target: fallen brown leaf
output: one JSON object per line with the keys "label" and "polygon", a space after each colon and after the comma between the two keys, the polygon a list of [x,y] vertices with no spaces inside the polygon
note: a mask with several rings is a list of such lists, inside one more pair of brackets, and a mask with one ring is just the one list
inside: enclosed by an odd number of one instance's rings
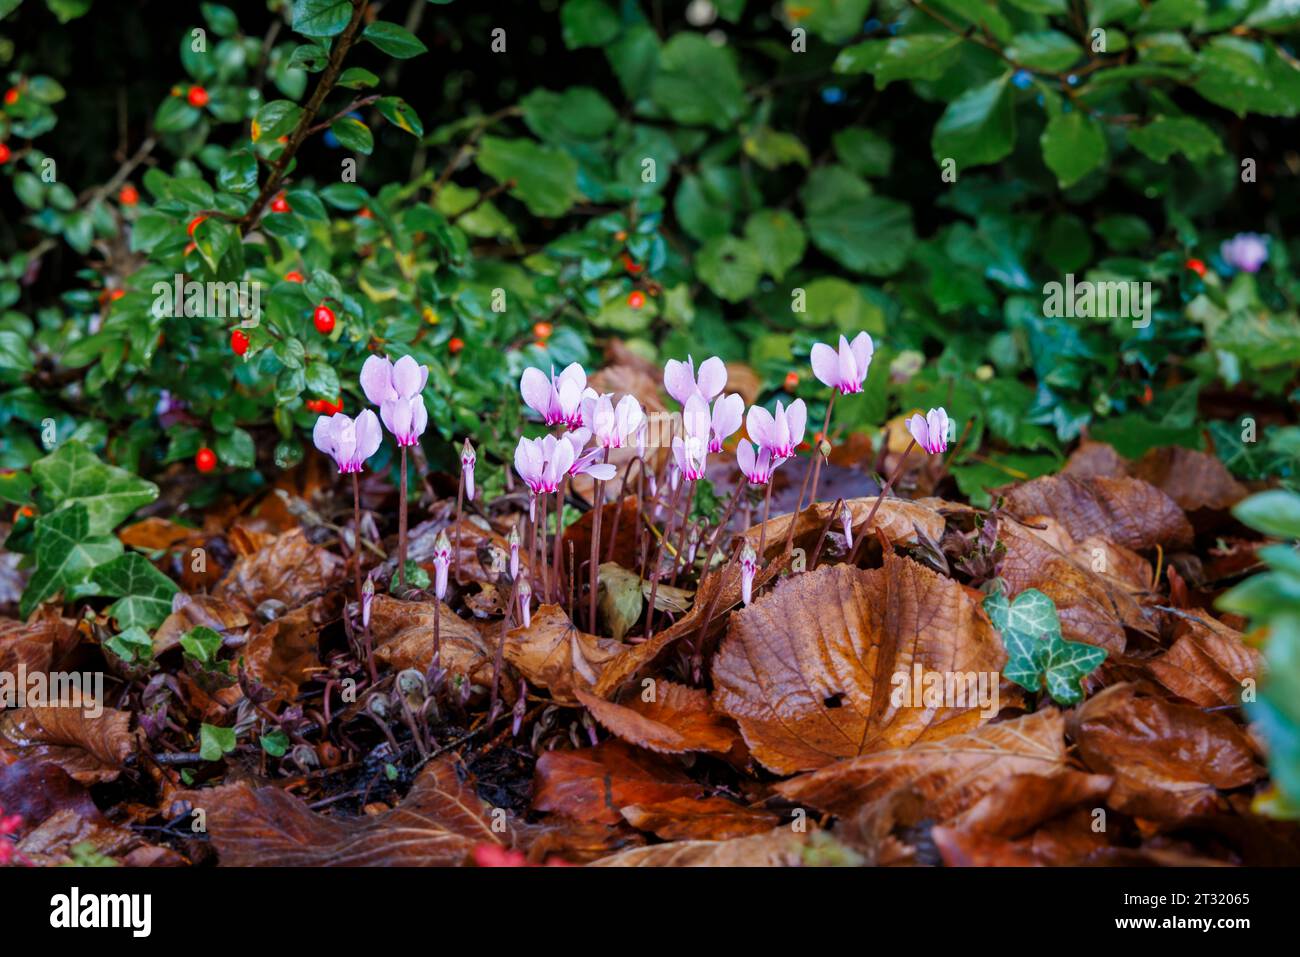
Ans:
{"label": "fallen brown leaf", "polygon": [[312,598],[343,572],[343,561],[322,547],[310,543],[301,529],[296,529],[277,536],[267,544],[251,554],[239,559],[218,585],[215,595],[240,603],[248,614],[252,614],[266,600],[277,600],[292,608]]}
{"label": "fallen brown leaf", "polygon": [[708,692],[660,679],[624,704],[616,704],[581,690],[576,691],[577,698],[607,730],[629,743],[662,753],[683,753],[697,751],[728,753],[739,743],[739,736],[732,724],[713,709]]}
{"label": "fallen brown leaf", "polygon": [[1067,474],[1037,478],[1006,491],[1006,508],[1015,516],[1026,521],[1035,516],[1046,516],[1056,519],[1077,543],[1095,535],[1125,547],[1138,550],[1155,547],[1178,548],[1192,544],[1192,527],[1178,505],[1158,488],[1139,479],[1124,477],[1093,477],[1081,479]]}
{"label": "fallen brown leaf", "polygon": [[1198,615],[1188,613],[1178,619],[1175,641],[1168,651],[1146,663],[1147,670],[1160,683],[1180,697],[1202,707],[1239,704],[1246,681],[1258,682],[1262,661],[1260,652],[1244,644],[1241,634],[1206,613]]}
{"label": "fallen brown leaf", "polygon": [[224,636],[245,628],[251,623],[242,607],[233,601],[206,595],[187,595],[179,592],[173,599],[173,611],[153,635],[154,656],[158,656],[178,646],[180,639],[195,627],[205,626]]}
{"label": "fallen brown leaf", "polygon": [[992,716],[981,716],[977,700],[950,707],[916,707],[910,697],[896,705],[893,700],[902,680],[912,683],[915,666],[925,673],[990,675],[995,689],[1005,653],[993,628],[962,586],[911,561],[889,554],[882,569],[862,570],[845,565],[826,566],[792,577],[732,617],[728,633],[712,663],[715,706],[735,718],[753,755],[772,771],[785,774],[821,767],[843,758],[892,749],[969,731]]}
{"label": "fallen brown leaf", "polygon": [[0,713],[0,748],[17,757],[47,761],[59,766],[82,785],[114,781],[139,745],[138,733],[130,730],[131,716],[129,712],[106,708],[93,718],[88,713],[94,706],[60,706],[56,707],[28,707]]}
{"label": "fallen brown leaf", "polygon": [[[386,595],[376,594],[371,607],[371,628],[378,659],[397,670],[412,668],[427,672],[433,661],[435,602],[410,602],[397,600]],[[438,613],[442,667],[454,676],[460,676],[479,684],[490,684],[493,655],[479,628],[461,618],[444,603]]]}
{"label": "fallen brown leaf", "polygon": [[1141,695],[1132,683],[1110,686],[1081,705],[1071,716],[1070,732],[1089,768],[1115,777],[1109,801],[1116,810],[1157,821],[1175,822],[1224,807],[1219,791],[1247,786],[1265,774],[1245,733],[1225,715]]}
{"label": "fallen brown leaf", "polygon": [[548,751],[536,762],[533,805],[538,810],[562,814],[580,821],[615,824],[623,820],[620,811],[627,806],[652,804],[680,797],[697,797],[704,790],[674,765],[655,755],[635,749],[615,738],[594,747],[573,751]]}
{"label": "fallen brown leaf", "polygon": [[529,628],[515,628],[507,632],[504,656],[532,684],[546,688],[557,702],[577,704],[575,690],[589,690],[596,684],[605,665],[626,647],[620,642],[590,635],[577,629],[558,605],[543,605],[533,614]]}
{"label": "fallen brown leaf", "polygon": [[794,832],[790,827],[778,827],[766,833],[726,840],[687,840],[630,849],[597,860],[588,866],[607,867],[752,867],[799,866],[802,861],[802,852],[807,840],[807,834]]}
{"label": "fallen brown leaf", "polygon": [[38,613],[28,622],[5,619],[0,621],[0,671],[17,675],[20,667],[24,667],[29,675],[48,672],[53,664],[63,658],[79,641],[75,622],[69,619]]}
{"label": "fallen brown leaf", "polygon": [[984,726],[969,733],[848,759],[775,785],[775,790],[788,800],[838,814],[847,814],[904,786],[911,789],[926,802],[931,819],[946,820],[970,806],[1006,777],[1019,774],[1050,776],[1061,772],[1065,765],[1064,717],[1053,708],[1008,721]]}
{"label": "fallen brown leaf", "polygon": [[[854,540],[866,534],[874,539],[877,529],[894,545],[911,545],[919,542],[918,532],[930,540],[938,541],[944,532],[945,521],[938,511],[928,505],[904,499],[886,498],[881,503],[869,527],[865,522],[876,502],[875,496],[849,499],[844,502],[852,514]],[[842,523],[833,501],[821,501],[797,514],[789,513],[772,518],[767,523],[764,552],[769,559],[782,553],[791,522],[795,523],[793,546],[803,548],[810,559],[823,528],[830,524],[830,533],[842,532]],[[763,527],[761,523],[746,531],[745,535],[756,550],[763,534]]]}
{"label": "fallen brown leaf", "polygon": [[151,845],[133,831],[108,821],[97,811],[88,815],[71,808],[59,809],[25,835],[18,844],[18,851],[36,866],[47,867],[71,864],[73,847],[110,858],[125,866],[185,866],[188,862],[183,856],[167,848]]}
{"label": "fallen brown leaf", "polygon": [[631,826],[654,834],[664,840],[708,840],[717,841],[769,832],[780,823],[780,817],[773,812],[747,807],[721,797],[695,798],[682,797],[650,804],[628,806],[622,809],[623,816]]}
{"label": "fallen brown leaf", "polygon": [[276,787],[255,788],[244,782],[207,790],[186,792],[177,797],[205,811],[208,832],[222,866],[448,866],[464,864],[476,843],[512,844],[516,836],[512,826],[501,833],[494,829],[489,810],[475,793],[472,781],[461,781],[452,758],[437,758],[421,771],[406,798],[396,808],[371,816],[347,818],[330,817],[313,811],[301,800]]}

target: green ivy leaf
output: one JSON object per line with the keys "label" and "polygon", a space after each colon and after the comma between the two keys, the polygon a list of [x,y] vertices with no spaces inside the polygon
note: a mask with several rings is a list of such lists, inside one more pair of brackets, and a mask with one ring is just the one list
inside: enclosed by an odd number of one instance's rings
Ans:
{"label": "green ivy leaf", "polygon": [[100,595],[119,598],[107,610],[122,629],[137,627],[151,630],[156,628],[171,614],[173,597],[179,590],[176,584],[143,556],[133,552],[120,556],[94,570],[90,580]]}
{"label": "green ivy leaf", "polygon": [[35,522],[34,543],[35,567],[19,605],[20,614],[24,619],[42,603],[70,587],[84,582],[96,566],[110,561],[122,552],[121,542],[112,535],[93,536],[90,532],[90,520],[87,505],[81,501],[49,514],[43,515]]}
{"label": "green ivy leaf", "polygon": [[131,665],[142,665],[154,660],[152,641],[149,635],[143,628],[136,626],[127,629],[105,641],[104,646],[118,658]]}
{"label": "green ivy leaf", "polygon": [[222,636],[214,630],[206,626],[197,626],[178,639],[184,655],[205,666],[209,666],[215,663],[223,642]]}
{"label": "green ivy leaf", "polygon": [[221,759],[224,755],[233,751],[236,746],[236,732],[233,727],[227,728],[219,727],[203,723],[200,729],[200,756],[206,761],[216,761]]}
{"label": "green ivy leaf", "polygon": [[94,537],[110,532],[138,508],[155,500],[159,491],[156,485],[118,467],[105,464],[89,449],[78,441],[68,441],[53,453],[32,464],[32,475],[40,489],[42,501],[52,507],[79,504],[84,506],[88,524],[85,537]]}

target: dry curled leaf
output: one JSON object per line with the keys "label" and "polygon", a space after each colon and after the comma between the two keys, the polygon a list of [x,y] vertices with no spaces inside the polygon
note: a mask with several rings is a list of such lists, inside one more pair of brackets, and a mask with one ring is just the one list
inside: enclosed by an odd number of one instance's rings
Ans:
{"label": "dry curled leaf", "polygon": [[178,646],[180,639],[195,627],[203,626],[224,635],[246,628],[250,622],[248,616],[240,605],[232,601],[212,596],[177,593],[173,598],[173,610],[154,634],[153,639],[154,656],[158,656]]}
{"label": "dry curled leaf", "polygon": [[216,596],[232,600],[242,605],[251,614],[266,600],[277,600],[292,608],[308,600],[324,589],[343,569],[343,561],[324,548],[310,543],[302,529],[296,529],[277,536],[251,554],[240,558],[220,582],[215,592]]}
{"label": "dry curled leaf", "polygon": [[[415,668],[425,673],[433,663],[435,602],[407,602],[376,593],[371,608],[371,631],[378,659],[396,670]],[[452,675],[462,676],[475,683],[485,684],[491,681],[492,653],[478,628],[457,615],[444,603],[438,613],[438,630],[441,652],[441,666]]]}
{"label": "dry curled leaf", "polygon": [[588,690],[596,684],[605,665],[626,647],[620,642],[597,637],[583,632],[576,628],[560,606],[547,604],[540,607],[533,615],[529,628],[514,628],[507,633],[504,657],[523,674],[531,684],[545,687],[556,701],[576,705],[575,689]]}
{"label": "dry curled leaf", "polygon": [[103,783],[115,780],[139,744],[138,734],[130,729],[131,716],[129,712],[106,708],[102,709],[84,701],[75,707],[70,703],[56,707],[28,707],[0,713],[0,748],[16,757],[48,761],[62,768],[75,780],[83,784]]}
{"label": "dry curled leaf", "polygon": [[839,814],[848,814],[901,788],[910,788],[924,801],[928,818],[945,820],[972,805],[1001,780],[1015,774],[1055,775],[1065,767],[1064,719],[1058,710],[1048,709],[1009,721],[987,725],[969,733],[848,759],[775,785],[775,790],[790,801]]}
{"label": "dry curled leaf", "polygon": [[1188,512],[1206,509],[1213,511],[1226,511],[1247,495],[1247,489],[1232,476],[1219,458],[1204,452],[1178,447],[1164,447],[1150,450],[1130,467],[1130,475],[1146,481],[1165,492],[1178,506]]}
{"label": "dry curled leaf", "polygon": [[1132,683],[1109,687],[1081,705],[1071,717],[1070,732],[1089,768],[1115,777],[1109,803],[1117,810],[1158,821],[1175,822],[1223,808],[1220,791],[1249,785],[1264,774],[1245,732],[1225,715],[1141,695]]}
{"label": "dry curled leaf", "polygon": [[0,673],[18,674],[20,667],[25,668],[27,674],[45,673],[77,644],[78,636],[75,621],[56,616],[37,614],[30,621],[0,620]]}
{"label": "dry curled leaf", "polygon": [[122,865],[136,867],[183,866],[188,863],[184,857],[168,848],[151,845],[131,829],[108,822],[97,810],[92,814],[83,814],[72,808],[63,808],[55,812],[26,834],[18,844],[17,850],[36,866],[47,867],[73,864],[73,848],[108,857]]}
{"label": "dry curled leaf", "polygon": [[548,751],[536,762],[533,804],[535,809],[557,813],[582,821],[615,824],[622,820],[621,811],[627,806],[650,804],[682,797],[699,797],[703,789],[674,765],[655,755],[637,750],[616,739],[610,739],[595,747],[572,751]]}
{"label": "dry curled leaf", "polygon": [[727,840],[686,840],[625,850],[593,862],[590,866],[607,867],[751,867],[796,866],[800,865],[808,834],[795,832],[789,827],[778,827],[766,833]]}
{"label": "dry curled leaf", "polygon": [[295,699],[301,686],[320,665],[319,652],[319,629],[332,617],[336,617],[343,597],[336,593],[328,599],[323,598],[298,608],[261,626],[251,634],[242,654],[250,675],[273,692],[272,701],[286,703]]}
{"label": "dry curled leaf", "polygon": [[722,797],[695,798],[681,797],[651,804],[631,805],[622,809],[623,816],[632,827],[652,833],[663,840],[723,840],[768,832],[780,823],[780,817],[773,812],[747,807]]}
{"label": "dry curled leaf", "polygon": [[992,626],[962,586],[913,562],[890,554],[881,569],[862,570],[846,565],[824,566],[780,583],[775,590],[732,616],[727,635],[712,663],[715,706],[737,720],[749,749],[768,769],[785,774],[821,767],[837,760],[966,732],[993,717],[982,713],[974,691],[960,707],[917,706],[911,695],[895,697],[903,682],[913,683],[916,667],[925,673],[982,675],[991,694],[1006,655]]}
{"label": "dry curled leaf", "polygon": [[312,811],[302,800],[277,787],[253,787],[244,781],[208,790],[185,792],[177,797],[205,811],[207,828],[221,866],[451,866],[465,863],[474,846],[481,843],[510,844],[516,838],[513,827],[498,833],[487,808],[475,792],[472,780],[462,781],[452,758],[443,756],[422,769],[406,798],[396,807],[371,816],[352,818],[331,817]]}
{"label": "dry curled leaf", "polygon": [[1178,548],[1190,545],[1193,537],[1192,527],[1178,505],[1161,490],[1143,480],[1126,477],[1092,477],[1081,479],[1068,474],[1037,478],[1007,490],[1005,501],[1007,511],[1025,521],[1035,516],[1048,516],[1058,521],[1077,543],[1096,535],[1124,547],[1139,550],[1155,547]]}
{"label": "dry curled leaf", "polygon": [[[1012,596],[1031,588],[1043,591],[1056,605],[1065,639],[1100,646],[1116,656],[1124,651],[1127,643],[1126,628],[1151,633],[1153,626],[1125,581],[1094,571],[1092,563],[1084,564],[1060,547],[1071,540],[1063,533],[1053,534],[1056,524],[1035,518],[1032,522],[1049,526],[1044,530],[1008,519],[999,523],[998,536],[1006,551],[999,567],[999,575],[1005,581]],[[1097,553],[1104,564],[1108,553],[1104,550]]]}
{"label": "dry curled leaf", "polygon": [[[852,516],[854,539],[866,535],[874,539],[878,529],[892,545],[913,545],[924,539],[937,541],[942,537],[945,527],[945,519],[931,506],[906,499],[888,498],[882,499],[869,527],[865,522],[876,503],[877,497],[848,498],[843,504],[848,507]],[[781,553],[792,521],[795,525],[793,546],[802,548],[811,556],[823,529],[829,525],[831,533],[842,533],[842,521],[833,501],[821,501],[796,513],[788,513],[768,520],[763,552],[769,559]],[[764,532],[761,523],[746,531],[745,536],[756,550]]]}
{"label": "dry curled leaf", "polygon": [[632,744],[662,753],[684,753],[694,751],[728,753],[740,742],[733,724],[713,710],[708,692],[661,679],[653,682],[653,692],[647,702],[648,688],[623,704],[616,704],[581,690],[576,691],[577,697],[599,723],[616,736]]}
{"label": "dry curled leaf", "polygon": [[1179,696],[1201,707],[1209,707],[1239,704],[1248,681],[1257,684],[1262,664],[1262,656],[1259,651],[1246,645],[1240,633],[1203,612],[1199,615],[1187,614],[1179,618],[1174,644],[1165,653],[1145,663],[1147,670],[1161,684]]}

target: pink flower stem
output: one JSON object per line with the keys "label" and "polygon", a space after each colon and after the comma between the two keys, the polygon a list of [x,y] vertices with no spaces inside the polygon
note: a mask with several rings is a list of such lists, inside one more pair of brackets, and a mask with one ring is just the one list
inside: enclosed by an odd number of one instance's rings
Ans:
{"label": "pink flower stem", "polygon": [[[589,601],[588,626],[591,633],[596,634],[597,614],[598,569],[601,538],[601,521],[604,504],[604,481],[597,480],[595,486],[591,549],[589,575]],[[608,463],[609,449],[604,449],[603,462]]]}
{"label": "pink flower stem", "polygon": [[562,480],[556,490],[555,536],[553,552],[553,565],[556,585],[555,598],[556,604],[563,604],[564,586],[564,572],[562,551],[563,531],[564,492],[566,480]]}
{"label": "pink flower stem", "polygon": [[[659,569],[661,554],[669,533],[669,526],[665,522],[665,527],[659,538],[654,550],[650,571],[652,584],[647,611],[647,620],[643,640],[648,640],[653,634],[653,619],[660,573]],[[684,476],[674,491],[669,508],[669,521],[675,513],[682,486],[686,481]]]}
{"label": "pink flower stem", "polygon": [[505,610],[505,615],[494,656],[491,695],[488,721],[489,725],[496,719],[500,702],[500,686],[504,647],[507,633],[511,630],[511,624],[516,614],[515,605],[518,595],[518,586],[519,580],[517,576],[512,582],[509,598]]}
{"label": "pink flower stem", "polygon": [[455,582],[460,583],[460,573],[461,528],[463,499],[465,488],[464,468],[462,468],[458,486],[456,513],[456,529],[455,544],[453,552],[453,575]]}
{"label": "pink flower stem", "polygon": [[399,490],[399,553],[398,557],[399,569],[399,587],[404,591],[406,583],[407,527],[407,447],[402,445],[400,461],[401,470]]}
{"label": "pink flower stem", "polygon": [[670,585],[675,586],[680,570],[688,563],[685,550],[687,535],[690,525],[690,514],[694,499],[697,482],[691,481],[688,493],[681,524],[671,578]]}
{"label": "pink flower stem", "polygon": [[872,521],[885,496],[891,489],[894,483],[902,474],[907,458],[911,451],[917,445],[914,437],[909,443],[894,470],[893,474],[888,477],[864,522],[857,541],[849,558],[849,564],[855,563],[863,541],[870,530]]}
{"label": "pink flower stem", "polygon": [[711,566],[713,557],[720,539],[729,522],[741,495],[745,488],[745,480],[742,476],[731,497],[720,521],[711,534],[708,541],[705,560],[701,574],[706,574]]}
{"label": "pink flower stem", "polygon": [[359,476],[357,472],[352,472],[352,485],[354,496],[354,528],[353,559],[355,586],[359,611],[361,606],[362,598],[361,553],[361,530],[359,500]]}
{"label": "pink flower stem", "polygon": [[543,570],[543,579],[541,596],[545,597],[551,595],[551,584],[550,577],[551,569],[546,557],[547,552],[546,531],[547,505],[548,497],[543,493],[538,496],[540,507],[540,512],[537,525],[538,533],[538,564]]}
{"label": "pink flower stem", "polygon": [[[822,457],[820,449],[821,441],[817,441],[813,449],[813,453],[815,461],[812,482],[812,488],[808,504],[810,507],[816,502],[819,485],[820,471],[822,463]],[[836,391],[832,390],[821,434],[824,440],[829,443],[829,428],[836,395]]]}
{"label": "pink flower stem", "polygon": [[766,487],[762,516],[762,520],[760,524],[760,537],[758,549],[758,559],[760,563],[764,561],[764,553],[766,534],[766,527],[769,517],[770,504],[772,492],[773,479],[770,475]]}
{"label": "pink flower stem", "polygon": [[[809,466],[805,470],[804,477],[796,503],[787,532],[784,548],[786,552],[791,548],[798,517],[801,512],[801,505],[804,493],[807,489],[809,481],[815,467],[814,462],[810,460]],[[816,457],[820,454],[817,449],[813,449],[812,456]],[[760,550],[759,560],[762,561],[762,554]]]}

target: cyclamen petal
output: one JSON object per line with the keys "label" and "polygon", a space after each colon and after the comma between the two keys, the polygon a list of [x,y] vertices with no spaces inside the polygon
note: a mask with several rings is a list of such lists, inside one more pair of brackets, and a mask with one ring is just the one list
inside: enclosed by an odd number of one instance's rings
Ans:
{"label": "cyclamen petal", "polygon": [[739,562],[742,574],[742,604],[749,605],[752,599],[752,587],[757,568],[757,555],[752,545],[746,540],[741,553]]}
{"label": "cyclamen petal", "polygon": [[397,398],[397,394],[392,385],[392,364],[386,357],[371,355],[365,360],[359,378],[364,393],[371,404],[380,406],[386,401]]}
{"label": "cyclamen petal", "polygon": [[717,399],[712,409],[709,451],[714,453],[722,451],[724,444],[741,426],[744,413],[744,399],[738,394],[734,393]]}
{"label": "cyclamen petal", "polygon": [[438,600],[445,599],[448,581],[448,570],[452,555],[452,547],[445,531],[441,531],[435,541],[433,553],[433,562],[435,569],[435,594]]}
{"label": "cyclamen petal", "polygon": [[427,379],[427,370],[412,357],[408,355],[402,357],[394,364],[391,380],[393,388],[401,398],[410,399],[422,390]]}

